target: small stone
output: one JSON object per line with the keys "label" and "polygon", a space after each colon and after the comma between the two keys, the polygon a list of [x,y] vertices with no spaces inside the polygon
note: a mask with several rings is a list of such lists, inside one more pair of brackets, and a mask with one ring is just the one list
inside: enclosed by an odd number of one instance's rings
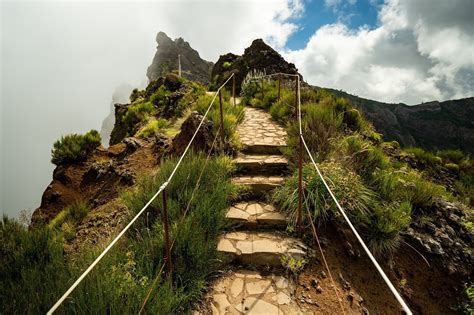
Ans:
{"label": "small stone", "polygon": [[320,276],[323,278],[326,278],[327,276],[325,272],[326,271],[321,270],[320,272]]}
{"label": "small stone", "polygon": [[319,282],[316,278],[313,278],[311,281],[311,285],[315,288],[318,286]]}
{"label": "small stone", "polygon": [[322,290],[321,286],[318,285],[316,288],[317,293],[322,293],[323,289]]}

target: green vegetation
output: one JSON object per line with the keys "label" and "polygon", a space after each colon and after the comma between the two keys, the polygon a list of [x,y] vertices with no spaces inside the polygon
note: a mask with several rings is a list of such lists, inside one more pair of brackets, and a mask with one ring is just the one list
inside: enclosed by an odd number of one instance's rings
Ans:
{"label": "green vegetation", "polygon": [[137,134],[138,137],[148,138],[149,137],[156,135],[164,130],[167,125],[167,120],[160,118],[157,119],[153,117],[153,118],[149,119],[146,125],[139,130]]}
{"label": "green vegetation", "polygon": [[[234,106],[229,92],[224,89],[222,90],[222,103],[224,122],[224,131],[226,147],[236,149],[240,148],[240,140],[236,131],[237,126],[242,120],[244,116],[244,106],[240,104]],[[221,122],[220,119],[219,96],[217,96],[208,114],[207,118],[214,123],[214,134],[219,130]],[[197,101],[194,108],[199,114],[204,115],[208,108],[214,96],[210,95],[202,95]]]}
{"label": "green vegetation", "polygon": [[227,70],[228,69],[232,66],[232,63],[227,61],[225,61],[222,66],[223,66],[223,68]]}
{"label": "green vegetation", "polygon": [[[190,305],[201,297],[209,275],[217,270],[221,261],[216,249],[217,237],[224,227],[225,210],[230,205],[230,198],[236,197],[238,190],[228,179],[234,167],[228,157],[210,158],[200,181],[202,167],[206,164],[206,157],[199,154],[190,154],[185,159],[167,188],[169,217],[171,224],[171,238],[176,241],[172,252],[173,272],[169,277],[163,276],[152,286],[164,258],[164,244],[161,217],[161,195],[156,199],[149,209],[133,226],[124,239],[114,247],[76,289],[59,309],[58,313],[137,313],[148,291],[153,288],[152,294],[145,308],[146,313],[166,314],[187,313]],[[6,303],[0,303],[0,314],[24,313],[29,314],[45,313],[100,252],[99,248],[92,252],[76,255],[73,260],[64,253],[64,239],[56,229],[83,217],[87,210],[84,204],[78,203],[64,210],[64,214],[47,226],[36,226],[30,229],[4,216],[0,226],[0,294]],[[124,193],[122,197],[132,216],[139,211],[170,174],[177,161],[177,159],[165,160],[156,174],[141,178],[134,190]],[[191,198],[198,180],[200,185]]]}
{"label": "green vegetation", "polygon": [[[321,89],[303,88],[301,92],[302,130],[305,140],[313,155],[319,162],[321,170],[337,198],[367,242],[374,253],[381,254],[392,251],[398,244],[401,234],[409,225],[414,214],[429,213],[435,199],[443,196],[451,200],[454,198],[444,187],[429,180],[423,171],[415,170],[404,162],[387,155],[386,151],[401,151],[398,143],[382,143],[382,137],[364,117],[362,113],[355,108],[345,99],[337,97]],[[289,137],[288,148],[285,152],[290,161],[296,161],[299,150],[299,127],[296,117],[295,94],[291,87],[281,89],[281,100],[277,100],[278,87],[276,82],[264,82],[264,99],[261,98],[261,85],[248,79],[243,86],[242,95],[248,104],[268,110],[274,119],[286,125]],[[435,154],[416,148],[410,148],[403,151],[408,155],[431,167],[442,167],[446,170],[460,175],[456,185],[467,195],[472,194],[472,174],[467,171],[473,169],[468,158],[458,151],[441,151]],[[304,209],[308,207],[312,213],[313,219],[319,223],[330,218],[340,220],[340,215],[312,165],[307,164],[303,169]],[[297,188],[298,180],[296,172],[284,185],[275,191],[273,199],[295,222],[297,205]],[[305,163],[310,162],[306,152],[303,152]]]}
{"label": "green vegetation", "polygon": [[56,231],[60,232],[59,235],[63,235],[66,240],[72,239],[75,235],[75,226],[77,226],[90,211],[89,206],[83,200],[79,200],[64,209],[50,222],[48,226]]}
{"label": "green vegetation", "polygon": [[131,104],[123,116],[122,123],[127,136],[133,136],[148,137],[158,133],[173,134],[175,129],[180,127],[176,126],[177,120],[187,113],[187,110],[192,107],[199,97],[205,95],[205,88],[199,83],[189,81],[180,77],[178,81],[181,86],[178,91],[172,91],[167,87],[166,82],[156,87],[157,81],[152,82],[146,90],[142,90],[134,89],[130,97]]}
{"label": "green vegetation", "polygon": [[72,134],[61,137],[59,141],[58,139],[53,145],[51,162],[56,165],[60,165],[68,163],[81,161],[85,160],[90,153],[98,146],[101,144],[101,138],[99,133],[95,130],[91,130],[84,135]]}
{"label": "green vegetation", "polygon": [[462,298],[462,300],[457,306],[453,308],[455,311],[459,311],[463,313],[463,314],[470,315],[474,313],[474,284],[472,283],[465,283],[464,286],[464,290]]}

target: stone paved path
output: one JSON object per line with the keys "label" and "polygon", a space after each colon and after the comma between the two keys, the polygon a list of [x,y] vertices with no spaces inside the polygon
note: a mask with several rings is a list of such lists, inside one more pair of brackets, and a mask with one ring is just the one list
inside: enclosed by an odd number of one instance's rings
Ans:
{"label": "stone paved path", "polygon": [[243,122],[238,126],[237,131],[239,134],[242,142],[244,146],[261,145],[269,145],[284,146],[286,145],[287,135],[285,129],[271,120],[271,116],[266,112],[262,110],[249,107],[245,108],[245,116]]}
{"label": "stone paved path", "polygon": [[[241,269],[231,272],[217,280],[208,296],[210,301],[210,309],[213,314],[304,314],[308,313],[297,304],[294,295],[296,286],[289,278],[285,277],[281,263],[281,256],[288,256],[301,260],[306,254],[306,246],[299,240],[288,236],[284,231],[288,219],[272,205],[267,203],[265,196],[283,182],[289,163],[281,154],[280,148],[286,145],[286,130],[271,120],[270,114],[261,110],[248,107],[245,110],[245,117],[238,130],[243,146],[243,150],[234,161],[240,174],[233,182],[250,186],[250,199],[235,204],[227,211],[226,220],[236,223],[235,230],[222,235],[218,244],[218,251],[227,255],[242,267],[250,269]],[[273,266],[272,273],[268,272],[269,266]]]}

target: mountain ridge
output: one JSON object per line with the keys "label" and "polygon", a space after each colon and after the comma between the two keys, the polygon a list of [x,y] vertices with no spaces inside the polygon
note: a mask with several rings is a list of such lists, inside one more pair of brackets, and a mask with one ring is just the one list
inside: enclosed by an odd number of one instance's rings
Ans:
{"label": "mountain ridge", "polygon": [[335,94],[349,99],[354,105],[363,111],[366,116],[374,125],[376,129],[384,135],[384,139],[388,141],[397,141],[403,146],[408,147],[417,146],[430,151],[441,149],[458,149],[474,155],[474,97],[463,98],[454,100],[424,102],[416,105],[407,105],[403,103],[386,103],[361,97],[342,91],[329,88],[322,88]]}

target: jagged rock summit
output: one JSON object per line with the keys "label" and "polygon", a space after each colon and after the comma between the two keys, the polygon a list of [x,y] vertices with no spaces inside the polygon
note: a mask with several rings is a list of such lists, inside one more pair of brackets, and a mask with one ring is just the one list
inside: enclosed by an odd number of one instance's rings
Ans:
{"label": "jagged rock summit", "polygon": [[298,70],[293,63],[288,62],[276,51],[261,39],[255,39],[249,47],[245,49],[244,54],[240,56],[230,53],[221,56],[214,66],[211,75],[214,84],[221,85],[228,78],[231,73],[235,73],[236,81],[236,90],[239,92],[243,80],[248,72],[254,69],[269,74],[281,72],[284,73],[297,74]]}
{"label": "jagged rock summit", "polygon": [[209,84],[211,76],[210,75],[213,63],[202,59],[197,51],[192,48],[189,43],[182,38],[178,38],[174,40],[170,38],[163,32],[159,32],[156,37],[156,40],[158,44],[156,52],[151,65],[147,68],[147,76],[150,81],[153,81],[166,74],[173,71],[178,70],[178,55],[181,55],[181,64],[182,74],[185,78],[205,84]]}

